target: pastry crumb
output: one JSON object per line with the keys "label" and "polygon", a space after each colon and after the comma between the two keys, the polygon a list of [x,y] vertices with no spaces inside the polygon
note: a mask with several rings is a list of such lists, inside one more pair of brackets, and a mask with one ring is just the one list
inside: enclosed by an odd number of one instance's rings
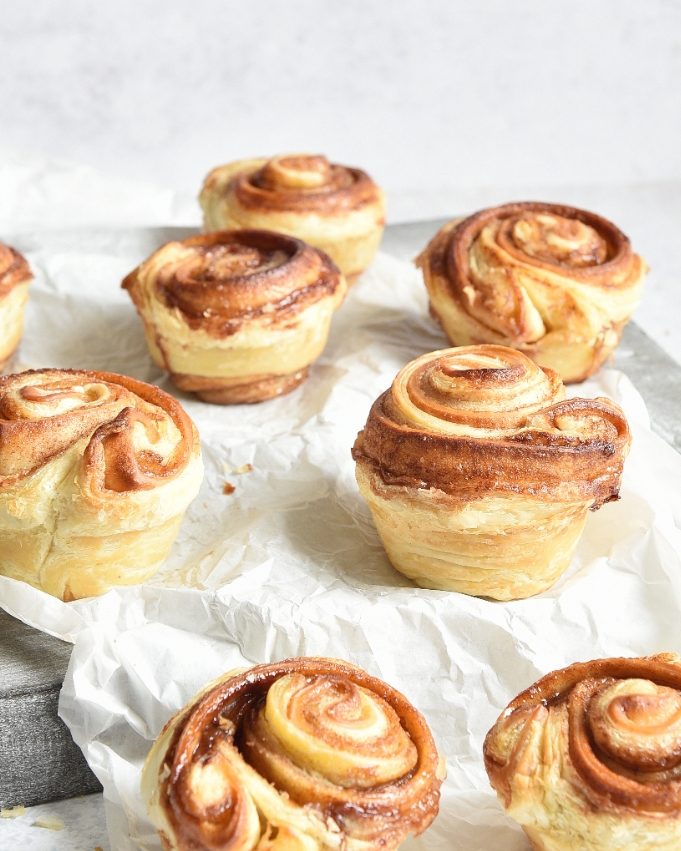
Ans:
{"label": "pastry crumb", "polygon": [[225,482],[223,489],[223,494],[227,495],[232,494],[235,490],[235,486],[233,485],[229,482]]}
{"label": "pastry crumb", "polygon": [[59,831],[63,829],[64,823],[62,819],[54,815],[46,814],[38,817],[35,822],[35,826],[55,831]]}
{"label": "pastry crumb", "polygon": [[94,851],[103,851],[103,850],[101,846],[95,846]]}
{"label": "pastry crumb", "polygon": [[251,463],[247,463],[235,469],[234,472],[236,474],[241,474],[252,471],[253,467]]}
{"label": "pastry crumb", "polygon": [[18,805],[11,808],[0,808],[0,818],[5,819],[10,819],[17,818],[23,816],[26,812],[26,808],[22,805]]}

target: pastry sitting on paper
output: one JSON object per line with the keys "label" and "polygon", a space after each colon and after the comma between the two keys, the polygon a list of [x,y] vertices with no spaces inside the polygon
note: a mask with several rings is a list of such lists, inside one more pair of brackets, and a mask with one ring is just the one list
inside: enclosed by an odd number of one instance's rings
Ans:
{"label": "pastry sitting on paper", "polygon": [[166,851],[211,851],[217,849],[249,851],[392,851],[410,833],[421,834],[437,814],[443,767],[423,716],[398,691],[354,666],[339,660],[309,657],[292,659],[229,673],[208,686],[170,720],[152,747],[143,770],[142,793]]}
{"label": "pastry sitting on paper", "polygon": [[539,593],[553,584],[568,566],[589,512],[618,497],[623,464],[630,447],[630,433],[622,411],[609,399],[565,399],[565,387],[554,370],[539,367],[524,354],[509,348],[482,344],[428,353],[403,367],[390,388],[376,400],[353,448],[358,485],[371,510],[376,526],[392,565],[422,587],[454,591],[508,601]]}
{"label": "pastry sitting on paper", "polygon": [[681,658],[671,653],[649,657],[603,659],[575,664],[547,675],[511,701],[487,736],[484,747],[485,765],[491,782],[509,815],[521,824],[536,851],[645,851],[656,849],[675,851],[681,846]]}
{"label": "pastry sitting on paper", "polygon": [[195,392],[202,401],[221,404],[258,402],[292,391],[307,377],[309,365],[321,354],[326,343],[334,310],[340,306],[347,290],[346,280],[326,254],[292,237],[268,231],[240,230],[215,232],[165,244],[124,279],[123,286],[129,292],[142,319],[149,348],[155,363],[169,372],[175,384],[182,390]]}
{"label": "pastry sitting on paper", "polygon": [[206,179],[199,198],[204,214],[205,229],[209,231],[233,228],[258,228],[277,231],[299,238],[327,253],[351,284],[370,263],[379,247],[385,223],[385,204],[383,192],[363,170],[331,163],[323,155],[289,154],[274,157],[243,160],[215,168]]}
{"label": "pastry sitting on paper", "polygon": [[114,586],[136,584],[150,577],[162,565],[175,538],[186,509],[199,490],[203,474],[198,431],[177,401],[160,389],[128,377],[102,372],[47,369],[0,377],[0,574],[24,581],[66,601],[104,593]]}
{"label": "pastry sitting on paper", "polygon": [[28,296],[28,289],[33,277],[30,267],[22,255],[10,247],[0,243],[0,371],[4,368],[8,360],[16,348],[20,340],[23,326],[24,309]]}
{"label": "pastry sitting on paper", "polygon": [[556,370],[566,383],[582,381],[603,366],[618,344],[624,327],[637,304],[648,266],[632,251],[629,240],[614,224],[592,213],[563,205],[532,202],[509,204],[482,211],[466,219],[453,221],[443,227],[416,261],[422,269],[432,310],[453,345],[497,344],[519,349],[542,365]]}

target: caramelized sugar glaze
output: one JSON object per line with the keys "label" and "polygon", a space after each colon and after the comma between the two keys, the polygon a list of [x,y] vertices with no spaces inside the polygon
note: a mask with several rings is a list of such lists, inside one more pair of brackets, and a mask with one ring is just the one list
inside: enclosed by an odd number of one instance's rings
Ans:
{"label": "caramelized sugar glaze", "polygon": [[354,458],[371,466],[386,484],[402,484],[418,488],[435,488],[464,500],[490,492],[523,494],[555,500],[589,499],[593,509],[618,496],[624,457],[630,441],[628,426],[620,409],[607,399],[566,399],[563,384],[554,371],[537,367],[522,354],[501,346],[476,346],[428,353],[401,370],[390,389],[376,400],[353,451]]}
{"label": "caramelized sugar glaze", "polygon": [[211,849],[362,849],[395,848],[409,832],[422,833],[437,813],[441,779],[438,775],[439,757],[422,715],[397,691],[353,666],[335,660],[305,658],[258,666],[226,677],[208,689],[168,724],[147,761],[143,786],[151,801],[151,814],[167,848],[181,851]]}
{"label": "caramelized sugar glaze", "polygon": [[501,344],[522,350],[540,364],[557,370],[565,382],[581,381],[598,370],[618,345],[623,329],[638,301],[647,266],[632,250],[628,238],[612,223],[592,213],[563,205],[530,202],[510,204],[485,210],[462,221],[449,223],[438,233],[418,259],[430,297],[431,309],[454,345],[482,343]]}
{"label": "caramelized sugar glaze", "polygon": [[4,297],[15,287],[25,282],[30,281],[33,277],[29,266],[25,258],[14,249],[0,242],[0,298]]}

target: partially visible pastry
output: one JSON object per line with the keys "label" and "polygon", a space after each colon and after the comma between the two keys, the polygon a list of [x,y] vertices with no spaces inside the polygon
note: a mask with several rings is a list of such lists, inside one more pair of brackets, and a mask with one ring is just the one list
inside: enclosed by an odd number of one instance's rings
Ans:
{"label": "partially visible pastry", "polygon": [[28,290],[33,277],[30,267],[22,255],[12,248],[0,243],[0,371],[3,369],[16,348],[21,338],[23,326],[24,310],[28,297]]}
{"label": "partially visible pastry", "polygon": [[466,219],[451,222],[442,228],[416,261],[422,269],[432,310],[453,345],[489,343],[508,346],[524,352],[539,364],[556,370],[566,383],[579,382],[594,374],[612,354],[638,301],[648,266],[632,251],[629,239],[612,223],[595,214],[564,205],[530,202],[509,204],[482,211]]}
{"label": "partially visible pastry", "polygon": [[351,283],[370,264],[379,246],[385,223],[385,205],[383,192],[363,170],[330,163],[324,155],[291,154],[273,157],[238,161],[214,169],[207,177],[199,197],[206,230],[218,230],[232,228],[258,228],[278,231],[297,237],[327,253]]}
{"label": "partially visible pastry", "polygon": [[535,851],[642,851],[655,848],[676,851],[681,847],[681,658],[672,653],[642,658],[616,658],[577,663],[543,677],[509,704],[485,739],[484,750],[485,765],[491,782],[508,814],[522,825]]}
{"label": "partially visible pastry", "polygon": [[150,577],[165,560],[188,505],[197,494],[203,474],[198,431],[177,401],[160,389],[124,376],[102,372],[48,369],[0,377],[0,574],[24,581],[65,601],[104,593],[114,586],[139,583]]}
{"label": "partially visible pastry", "polygon": [[630,433],[622,411],[608,399],[566,399],[564,386],[555,371],[538,366],[523,354],[505,347],[483,345],[437,351],[423,356],[403,367],[390,388],[376,400],[352,450],[360,492],[367,501],[388,556],[394,567],[422,587],[455,591],[502,600],[520,599],[540,592],[552,585],[568,566],[589,512],[618,497],[623,464],[630,445]]}
{"label": "partially visible pastry", "polygon": [[211,851],[215,849],[255,851],[391,851],[410,833],[421,834],[437,814],[442,768],[431,734],[422,715],[396,690],[354,666],[335,659],[298,658],[229,673],[206,688],[169,721],[151,749],[143,771],[142,794],[166,851]]}
{"label": "partially visible pastry", "polygon": [[224,404],[261,401],[293,390],[307,377],[309,365],[321,354],[328,337],[332,314],[339,307],[348,289],[344,278],[328,257],[322,252],[297,239],[275,232],[243,230],[218,232],[167,243],[123,280],[123,286],[130,294],[144,323],[147,341],[154,361],[169,373],[179,389],[195,392],[202,401]]}

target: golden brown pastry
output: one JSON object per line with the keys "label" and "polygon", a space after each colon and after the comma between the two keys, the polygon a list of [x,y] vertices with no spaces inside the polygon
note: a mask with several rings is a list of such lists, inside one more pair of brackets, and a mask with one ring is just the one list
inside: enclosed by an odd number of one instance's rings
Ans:
{"label": "golden brown pastry", "polygon": [[10,247],[0,243],[0,371],[3,369],[20,341],[23,327],[24,308],[28,297],[28,289],[33,277],[29,265],[22,255]]}
{"label": "golden brown pastry", "polygon": [[422,715],[398,691],[354,666],[338,660],[311,657],[292,659],[229,673],[203,690],[165,726],[147,758],[142,779],[142,793],[166,851],[371,851],[391,851],[410,833],[421,834],[437,814],[442,773],[434,741]]}
{"label": "golden brown pastry", "polygon": [[596,372],[618,346],[622,331],[638,302],[647,267],[642,259],[633,253],[628,238],[611,223],[598,215],[568,206],[540,203],[513,203],[480,212],[464,220],[453,221],[443,227],[418,258],[430,299],[431,309],[454,346],[485,343],[504,345],[521,350],[541,365],[555,369],[566,383],[579,382]]}
{"label": "golden brown pastry", "polygon": [[22,580],[66,601],[103,593],[112,587],[142,582],[155,572],[167,556],[186,509],[198,491],[203,474],[198,433],[182,407],[166,392],[131,378],[103,372],[47,369],[0,377],[0,574]]}
{"label": "golden brown pastry", "polygon": [[575,664],[545,676],[511,702],[485,739],[484,758],[490,781],[510,816],[521,824],[536,851],[647,851],[654,848],[675,851],[681,847],[681,658],[672,653],[643,658],[615,658]]}
{"label": "golden brown pastry", "polygon": [[206,230],[218,230],[230,228],[259,228],[278,231],[297,237],[327,253],[351,283],[370,263],[378,250],[385,223],[385,206],[383,191],[361,170],[330,163],[324,155],[290,154],[271,158],[242,160],[216,168],[207,177],[199,197]]}
{"label": "golden brown pastry", "polygon": [[203,401],[223,404],[261,401],[293,390],[307,377],[309,365],[320,355],[326,343],[333,312],[340,305],[348,288],[344,278],[326,254],[292,237],[267,231],[245,230],[212,233],[167,243],[123,280],[123,285],[129,292],[144,323],[146,337],[154,362],[169,372],[178,388],[196,393]]}
{"label": "golden brown pastry", "polygon": [[420,357],[403,368],[387,391],[376,400],[353,448],[358,486],[368,503],[389,558],[394,567],[422,587],[455,591],[502,600],[523,598],[549,588],[568,566],[589,511],[618,496],[623,463],[630,444],[629,430],[621,410],[607,399],[565,399],[564,386],[555,371],[537,366],[522,353],[504,347],[484,345],[438,351]]}

